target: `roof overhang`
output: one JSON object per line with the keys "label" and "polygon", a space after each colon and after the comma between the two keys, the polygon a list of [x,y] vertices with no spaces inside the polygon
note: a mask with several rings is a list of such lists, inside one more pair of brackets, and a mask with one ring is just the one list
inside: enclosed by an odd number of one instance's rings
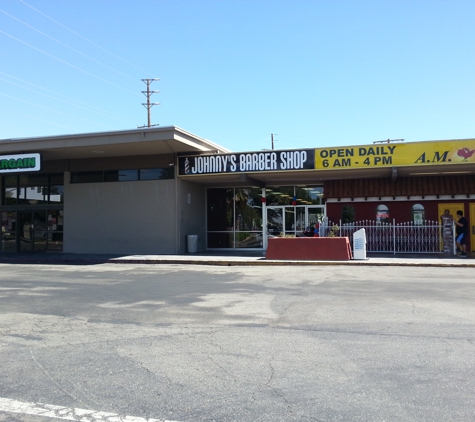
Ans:
{"label": "roof overhang", "polygon": [[0,140],[0,154],[41,153],[43,160],[79,159],[105,157],[115,157],[135,155],[172,154],[189,152],[202,153],[225,153],[230,151],[221,146],[199,137],[174,126],[155,128],[145,128],[123,131],[65,135],[47,137],[8,139]]}
{"label": "roof overhang", "polygon": [[356,179],[373,178],[390,178],[394,180],[399,177],[411,177],[435,175],[475,174],[475,164],[461,164],[447,165],[392,167],[363,169],[323,170],[294,171],[280,172],[256,172],[225,174],[212,174],[185,176],[180,176],[185,180],[196,183],[217,186],[250,186],[260,187],[265,186],[311,184],[322,184],[326,180]]}

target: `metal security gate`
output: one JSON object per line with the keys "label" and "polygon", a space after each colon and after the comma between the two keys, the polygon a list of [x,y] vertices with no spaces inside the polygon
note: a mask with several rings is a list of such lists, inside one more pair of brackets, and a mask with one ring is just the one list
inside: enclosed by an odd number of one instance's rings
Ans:
{"label": "metal security gate", "polygon": [[394,219],[392,223],[380,223],[370,220],[365,220],[357,222],[343,224],[329,221],[324,222],[320,228],[320,236],[335,236],[349,237],[351,246],[353,243],[353,233],[360,229],[364,228],[366,236],[366,250],[369,252],[400,253],[443,253],[443,247],[441,233],[441,225],[436,221],[421,220],[416,223],[410,222],[396,223]]}

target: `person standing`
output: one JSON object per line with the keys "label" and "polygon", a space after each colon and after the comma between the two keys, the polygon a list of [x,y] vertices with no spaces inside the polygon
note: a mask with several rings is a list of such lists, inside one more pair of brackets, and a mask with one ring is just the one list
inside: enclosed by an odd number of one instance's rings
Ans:
{"label": "person standing", "polygon": [[454,222],[456,226],[456,240],[457,252],[461,250],[460,257],[466,257],[466,239],[468,235],[468,223],[467,219],[463,215],[463,211],[457,210],[456,216],[458,220]]}

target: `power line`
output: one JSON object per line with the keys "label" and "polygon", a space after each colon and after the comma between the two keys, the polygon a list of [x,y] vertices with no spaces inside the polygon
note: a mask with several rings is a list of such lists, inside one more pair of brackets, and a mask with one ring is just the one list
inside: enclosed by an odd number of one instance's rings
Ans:
{"label": "power line", "polygon": [[[53,99],[58,101],[69,102],[75,106],[83,109],[87,107],[91,109],[95,113],[108,115],[111,118],[114,114],[82,102],[73,99],[66,96],[7,74],[0,71],[0,73],[10,78],[20,81],[20,84],[1,78],[0,80],[8,83]],[[0,29],[0,33],[39,52],[73,68],[115,87],[133,94],[137,96],[137,92],[129,90],[95,74],[86,70],[35,46]],[[106,49],[63,24],[59,22],[22,0],[18,0],[24,5],[85,41],[121,61],[147,74],[150,73]],[[122,76],[135,80],[137,80],[121,72],[94,58],[89,56],[27,23],[8,13],[0,9],[0,12],[42,35],[84,57],[101,65]],[[63,112],[54,110],[50,108],[14,97],[1,92],[0,95],[60,114],[96,124],[97,123]],[[160,103],[150,103],[150,96],[158,91],[150,91],[150,82],[158,79],[150,79],[147,86],[147,91],[142,91],[147,97],[147,103],[142,105],[146,106],[148,113],[148,127],[156,125],[151,125],[150,111],[151,107]],[[53,96],[47,94],[25,86],[25,84],[53,94]],[[116,115],[122,122],[127,120],[121,116]],[[41,121],[43,120],[33,117],[37,120]],[[53,97],[58,96],[64,99]]]}
{"label": "power line", "polygon": [[1,30],[0,29],[0,33],[1,33],[11,38],[32,48],[65,64],[87,74],[109,84],[126,91],[135,95],[136,93],[132,91],[122,87],[96,75],[83,69],[68,62],[55,56],[29,44]]}
{"label": "power line", "polygon": [[24,117],[28,119],[33,119],[37,121],[64,128],[74,131],[75,129],[69,126],[67,126],[60,124],[56,122],[52,122],[42,119],[41,119],[36,116],[27,115],[22,113],[16,113],[17,117],[18,116]]}
{"label": "power line", "polygon": [[111,127],[110,126],[95,122],[73,115],[55,110],[38,104],[21,99],[12,96],[4,93],[0,92],[0,95],[19,101],[50,111],[63,115],[70,117],[90,123],[97,124],[101,126],[107,127]]}
{"label": "power line", "polygon": [[90,60],[95,62],[125,77],[135,81],[136,79],[124,74],[116,69],[101,62],[73,48],[59,40],[56,39],[32,26],[28,24],[0,9],[0,12],[19,22],[24,25],[33,30],[48,38],[73,51],[85,57]]}
{"label": "power line", "polygon": [[[37,90],[32,89],[20,84],[1,78],[0,79],[5,82],[22,88],[53,99],[57,101],[61,101],[86,110],[89,109],[95,113],[122,121],[128,120],[122,116],[118,115],[88,104],[79,101],[65,96],[61,94],[39,86],[33,84],[10,75],[4,73],[0,71],[0,74],[6,75],[19,81],[43,90],[51,93],[65,99],[57,98]],[[130,124],[133,122],[129,120]]]}
{"label": "power line", "polygon": [[150,72],[144,70],[132,63],[120,57],[85,37],[59,22],[42,12],[22,0],[17,0],[19,1],[33,10],[40,14],[74,34],[98,48],[106,52],[114,57],[143,72],[150,75]]}

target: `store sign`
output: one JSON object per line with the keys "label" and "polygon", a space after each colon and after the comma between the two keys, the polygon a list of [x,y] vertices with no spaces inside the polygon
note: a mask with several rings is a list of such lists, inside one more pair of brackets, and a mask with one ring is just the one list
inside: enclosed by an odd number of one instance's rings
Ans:
{"label": "store sign", "polygon": [[39,171],[41,168],[41,159],[40,154],[36,153],[31,154],[22,154],[16,155],[0,156],[0,173],[26,172],[33,171]]}
{"label": "store sign", "polygon": [[366,168],[377,167],[406,166],[422,165],[475,163],[475,140],[430,142],[404,143],[380,145],[326,148],[315,149],[315,166],[317,170],[324,169]]}
{"label": "store sign", "polygon": [[179,175],[188,175],[242,173],[280,171],[313,170],[315,158],[314,149],[308,150],[270,151],[230,154],[203,155],[201,156],[179,157]]}

